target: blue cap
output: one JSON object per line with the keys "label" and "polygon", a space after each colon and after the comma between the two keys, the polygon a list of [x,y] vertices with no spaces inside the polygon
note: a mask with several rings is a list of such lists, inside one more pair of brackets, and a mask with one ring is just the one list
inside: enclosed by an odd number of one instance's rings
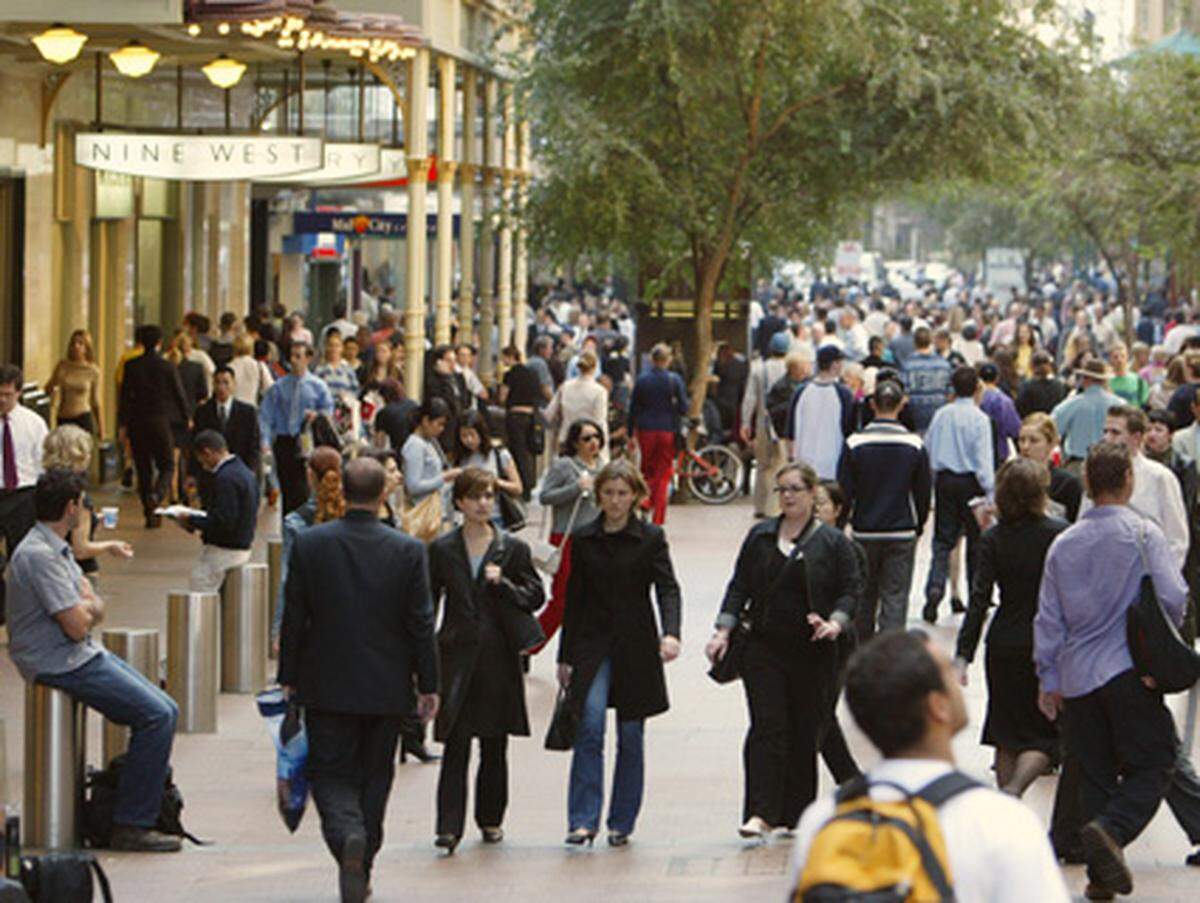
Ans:
{"label": "blue cap", "polygon": [[771,338],[769,344],[769,350],[772,355],[784,355],[789,352],[791,345],[791,337],[788,331],[783,330],[774,334]]}

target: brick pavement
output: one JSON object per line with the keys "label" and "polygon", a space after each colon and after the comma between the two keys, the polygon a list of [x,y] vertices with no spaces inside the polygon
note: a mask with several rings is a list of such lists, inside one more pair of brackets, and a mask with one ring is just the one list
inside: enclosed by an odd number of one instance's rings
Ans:
{"label": "brick pavement", "polygon": [[[698,901],[779,901],[783,895],[788,846],[784,841],[748,847],[736,837],[741,791],[740,750],[746,718],[740,689],[714,686],[705,676],[702,649],[741,538],[751,521],[749,508],[741,503],[716,510],[695,505],[671,508],[668,531],[684,593],[684,654],[667,672],[674,708],[647,726],[647,802],[630,848],[569,851],[562,847],[568,755],[542,751],[541,742],[553,703],[553,663],[548,653],[536,660],[527,687],[534,738],[514,739],[510,747],[511,800],[504,844],[486,848],[470,833],[452,859],[438,856],[432,846],[436,767],[411,763],[398,767],[374,884],[377,901]],[[295,836],[288,836],[273,808],[273,751],[249,696],[221,696],[219,734],[179,736],[174,751],[175,776],[186,797],[185,824],[215,845],[171,856],[101,855],[119,901],[335,901],[335,870],[321,840],[312,807]],[[134,542],[138,555],[133,562],[104,561],[100,591],[110,600],[110,625],[165,628],[165,591],[183,584],[199,543],[170,524],[154,534],[142,532],[132,496],[124,495],[119,535]],[[1139,901],[1196,900],[1200,874],[1181,865],[1187,843],[1165,808],[1130,852]],[[13,802],[21,796],[22,686],[6,655],[0,656],[0,716],[7,721],[8,795]],[[968,695],[972,724],[955,745],[962,767],[988,781],[989,756],[976,742],[984,697],[982,667],[974,667]],[[1043,819],[1047,819],[1055,781],[1042,778],[1026,798]],[[873,758],[849,718],[843,718],[848,738],[865,765]],[[99,723],[92,717],[89,741],[91,761],[99,759]],[[949,644],[959,619],[946,616],[936,632]],[[1082,868],[1066,870],[1074,894],[1083,891]],[[923,551],[914,586],[923,586]],[[271,532],[265,515],[260,535]]]}

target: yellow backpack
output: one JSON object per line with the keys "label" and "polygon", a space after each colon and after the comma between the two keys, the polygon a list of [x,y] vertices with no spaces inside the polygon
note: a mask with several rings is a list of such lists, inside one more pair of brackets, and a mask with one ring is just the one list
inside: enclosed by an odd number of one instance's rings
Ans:
{"label": "yellow backpack", "polygon": [[[944,841],[936,810],[954,796],[980,785],[973,779],[956,771],[935,780],[913,795],[892,782],[870,782],[865,776],[849,781],[837,791],[835,813],[815,835],[793,896],[794,903],[840,903],[844,901],[869,901],[873,903],[947,903],[956,899]],[[899,800],[883,802],[872,799],[869,793],[871,786],[890,786],[904,795]]]}

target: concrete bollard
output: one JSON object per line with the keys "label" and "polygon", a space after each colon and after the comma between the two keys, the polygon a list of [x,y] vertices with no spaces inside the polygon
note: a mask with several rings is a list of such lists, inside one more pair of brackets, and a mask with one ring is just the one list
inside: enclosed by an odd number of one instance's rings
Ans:
{"label": "concrete bollard", "polygon": [[219,599],[216,593],[178,591],[168,594],[167,691],[180,708],[176,731],[183,733],[215,733],[217,729],[217,702],[220,672]]}
{"label": "concrete bollard", "polygon": [[[283,542],[281,538],[273,538],[268,541],[268,632],[275,623],[278,612],[280,590],[284,576],[282,569]],[[270,658],[276,657],[272,651]]]}
{"label": "concrete bollard", "polygon": [[[157,630],[142,628],[110,628],[102,631],[102,643],[109,652],[122,659],[154,684],[158,684],[159,652],[159,634]],[[104,719],[102,731],[102,766],[106,767],[113,758],[125,752],[128,748],[130,732],[129,728]]]}
{"label": "concrete bollard", "polygon": [[267,590],[268,586],[268,566],[263,564],[250,563],[228,570],[222,590],[221,613],[221,691],[231,693],[257,693],[265,687],[267,682],[267,651],[269,640]]}
{"label": "concrete bollard", "polygon": [[85,782],[86,740],[86,708],[64,691],[38,684],[27,684],[25,703],[23,842],[26,847],[53,850],[67,850],[82,847],[82,806]]}

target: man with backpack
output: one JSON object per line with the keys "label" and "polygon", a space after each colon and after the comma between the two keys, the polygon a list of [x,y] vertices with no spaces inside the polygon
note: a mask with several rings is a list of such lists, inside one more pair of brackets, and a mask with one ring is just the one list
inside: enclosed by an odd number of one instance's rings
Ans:
{"label": "man with backpack", "polygon": [[[768,396],[773,385],[788,375],[786,357],[790,347],[790,335],[785,331],[772,336],[769,345],[770,357],[753,362],[741,404],[741,440],[748,445],[753,444],[754,458],[757,471],[753,499],[754,514],[756,518],[778,514],[778,502],[771,498],[775,470],[782,461],[777,432],[773,428],[770,416]],[[795,387],[789,389],[784,401],[785,411]]]}
{"label": "man with backpack", "polygon": [[1042,826],[1032,811],[1014,798],[981,785],[955,769],[951,739],[968,724],[964,698],[950,658],[922,632],[884,632],[860,648],[849,664],[845,693],[855,721],[885,758],[863,777],[846,783],[833,797],[815,801],[803,815],[797,831],[791,885],[795,902],[831,898],[830,891],[843,891],[848,899],[879,893],[879,899],[930,899],[1024,903],[1063,903],[1070,899]]}

